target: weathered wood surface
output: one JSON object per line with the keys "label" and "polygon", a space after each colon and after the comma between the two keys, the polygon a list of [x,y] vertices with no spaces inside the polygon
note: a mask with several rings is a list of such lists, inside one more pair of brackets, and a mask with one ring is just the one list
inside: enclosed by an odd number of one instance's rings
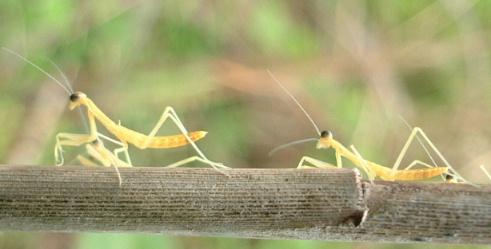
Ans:
{"label": "weathered wood surface", "polygon": [[114,168],[95,167],[13,166],[2,165],[0,169],[0,230],[78,232],[110,232],[260,238],[347,241],[446,243],[453,244],[491,244],[491,186],[483,186],[479,188],[461,184],[410,182],[390,182],[378,181],[373,184],[362,180],[357,170],[347,169],[326,170],[318,169],[237,169],[223,170],[228,176],[213,169],[181,168],[119,168],[123,181],[121,187]]}

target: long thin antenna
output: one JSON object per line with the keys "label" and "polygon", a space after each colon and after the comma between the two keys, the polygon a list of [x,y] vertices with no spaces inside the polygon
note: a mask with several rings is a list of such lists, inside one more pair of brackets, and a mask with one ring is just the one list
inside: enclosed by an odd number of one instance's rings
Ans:
{"label": "long thin antenna", "polygon": [[50,78],[56,82],[70,95],[73,93],[68,90],[66,86],[65,86],[59,81],[44,70],[43,69],[19,54],[11,50],[4,47],[1,48],[17,56],[23,60],[30,64],[42,72]]}
{"label": "long thin antenna", "polygon": [[299,140],[282,145],[279,146],[275,148],[268,153],[268,156],[270,156],[272,155],[278,151],[287,147],[297,144],[313,141],[317,141],[320,139],[316,138],[309,138],[307,139]]}
{"label": "long thin antenna", "polygon": [[57,65],[56,63],[49,59],[48,59],[57,70],[60,74],[64,80],[68,90],[72,93],[74,93],[74,92],[73,88],[72,88],[70,83],[66,76],[63,72]]}
{"label": "long thin antenna", "polygon": [[[74,91],[68,79],[61,69],[58,67],[56,63],[51,60],[48,59],[57,70],[64,80],[68,90],[72,93],[74,93]],[[83,112],[82,108],[77,108],[79,114],[82,119],[84,126],[85,130],[88,132],[90,132],[90,130],[88,122]]]}
{"label": "long thin antenna", "polygon": [[[65,85],[64,85],[58,80],[41,68],[35,64],[19,54],[11,50],[4,47],[1,47],[5,50],[17,56],[28,63],[32,65],[57,83],[70,95],[74,92],[66,76],[58,66],[53,61],[48,59],[48,60],[58,71],[64,80],[65,81]],[[82,109],[78,107],[79,113],[83,121],[85,128],[85,130],[89,131],[89,128],[88,123],[85,117],[82,112]]]}
{"label": "long thin antenna", "polygon": [[287,93],[300,108],[310,121],[316,130],[319,136],[321,135],[321,133],[319,129],[311,117],[307,112],[302,106],[299,102],[290,92],[272,73],[268,70],[267,71],[277,84]]}

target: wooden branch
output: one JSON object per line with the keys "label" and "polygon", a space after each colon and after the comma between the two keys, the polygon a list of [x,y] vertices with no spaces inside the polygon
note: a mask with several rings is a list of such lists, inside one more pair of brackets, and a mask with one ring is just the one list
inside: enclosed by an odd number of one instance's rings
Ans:
{"label": "wooden branch", "polygon": [[123,183],[120,187],[114,168],[95,167],[0,166],[0,230],[78,232],[113,232],[260,238],[347,241],[399,242],[449,243],[454,244],[491,244],[491,186],[478,188],[461,184],[380,181],[373,184],[362,180],[357,170],[347,169],[326,170],[322,169],[237,169],[223,170],[228,176],[213,169],[179,168],[120,168]]}

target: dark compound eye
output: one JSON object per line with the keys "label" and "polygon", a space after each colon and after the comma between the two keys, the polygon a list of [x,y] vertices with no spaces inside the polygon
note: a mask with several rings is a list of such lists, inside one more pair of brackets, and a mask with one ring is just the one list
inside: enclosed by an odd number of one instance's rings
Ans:
{"label": "dark compound eye", "polygon": [[70,95],[70,101],[73,102],[78,101],[76,100],[80,99],[80,94],[76,93],[74,93]]}
{"label": "dark compound eye", "polygon": [[328,131],[325,130],[321,132],[321,138],[324,138],[332,136],[332,133],[329,131]]}

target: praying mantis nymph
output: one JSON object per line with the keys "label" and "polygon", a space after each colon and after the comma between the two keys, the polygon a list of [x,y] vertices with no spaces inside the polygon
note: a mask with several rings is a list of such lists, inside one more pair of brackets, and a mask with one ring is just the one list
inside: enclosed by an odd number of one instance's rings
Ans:
{"label": "praying mantis nymph", "polygon": [[[85,106],[87,109],[87,114],[90,130],[90,134],[59,133],[56,137],[55,153],[56,165],[62,165],[64,161],[62,146],[79,146],[87,143],[91,143],[99,139],[105,139],[122,146],[114,150],[114,154],[107,154],[107,149],[102,149],[92,148],[91,153],[98,153],[102,156],[103,164],[122,164],[122,161],[118,158],[118,154],[122,152],[125,154],[126,164],[130,166],[132,165],[128,152],[128,144],[134,144],[138,149],[155,148],[169,148],[182,146],[190,144],[199,155],[187,158],[168,166],[175,167],[193,161],[200,161],[210,165],[217,170],[220,168],[229,168],[221,164],[209,160],[197,146],[194,141],[200,140],[208,133],[205,131],[188,132],[172,107],[167,106],[156,125],[148,135],[133,130],[125,127],[113,121],[101,111],[89,97],[83,92],[70,90],[59,81],[35,64],[17,53],[3,47],[3,49],[13,54],[35,67],[57,83],[68,93],[70,100],[70,109],[72,110],[78,106]],[[171,119],[183,134],[167,136],[156,136],[156,134],[167,119]],[[113,139],[102,134],[97,131],[96,120],[100,122],[108,131],[114,135],[117,139]]]}
{"label": "praying mantis nymph", "polygon": [[[349,150],[339,142],[333,138],[332,132],[328,131],[320,131],[313,120],[299,102],[277,78],[268,70],[268,72],[273,79],[293,100],[307,117],[315,128],[319,136],[318,138],[311,138],[293,142],[277,147],[269,153],[270,155],[281,149],[291,145],[311,141],[317,141],[316,149],[325,149],[332,148],[335,150],[336,162],[336,167],[330,164],[317,159],[305,156],[299,161],[298,168],[308,168],[313,166],[304,165],[306,162],[311,164],[315,167],[322,168],[342,168],[342,157],[345,157],[351,161],[358,167],[365,171],[371,180],[378,176],[382,179],[391,181],[396,180],[417,180],[426,179],[445,174],[453,176],[458,182],[462,182],[474,185],[462,177],[455,171],[442,154],[430,140],[420,127],[416,127],[412,128],[412,132],[396,160],[394,164],[391,168],[363,159],[357,152],[354,146],[349,147],[354,151]],[[402,160],[414,138],[419,138],[418,134],[422,137],[444,163],[444,167],[433,166],[416,159],[404,169],[399,169]],[[421,165],[427,167],[422,169],[410,169],[416,165]]]}

